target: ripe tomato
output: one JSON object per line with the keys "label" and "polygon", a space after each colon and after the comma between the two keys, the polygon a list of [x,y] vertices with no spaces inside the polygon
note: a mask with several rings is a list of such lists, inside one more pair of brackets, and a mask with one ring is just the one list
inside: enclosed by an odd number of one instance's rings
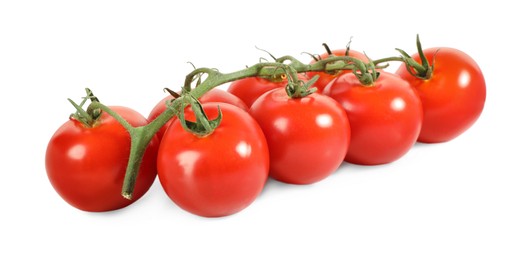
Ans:
{"label": "ripe tomato", "polygon": [[[202,103],[215,102],[219,102],[228,103],[236,106],[246,111],[249,109],[242,100],[234,95],[224,90],[214,88],[204,94],[199,100]],[[174,98],[171,96],[167,96],[157,103],[148,116],[148,120],[152,121],[167,109],[166,104],[167,101]],[[160,140],[162,139],[164,133],[168,127],[172,122],[175,119],[173,118],[166,123],[157,133]]]}
{"label": "ripe tomato", "polygon": [[422,111],[421,102],[416,93],[405,80],[391,73],[381,72],[379,78],[375,81],[373,86],[363,86],[353,73],[343,74],[329,83],[323,93],[337,100],[347,113],[352,130],[350,146],[345,160],[354,164],[373,165],[388,163],[398,159],[406,153],[416,141],[420,131],[422,118]]}
{"label": "ripe tomato", "polygon": [[[249,114],[241,109],[232,105],[223,103],[206,103],[201,105],[210,120],[218,116],[218,104],[222,112],[222,120],[220,124],[209,136],[199,137],[184,130],[179,120],[175,120],[165,133],[158,152],[158,173],[161,184],[168,196],[180,207],[194,214],[207,217],[217,217],[230,215],[240,211],[252,203],[262,190],[268,177],[269,159],[267,144],[262,131],[259,126]],[[187,109],[184,116],[188,120],[195,121],[194,113]]]}
{"label": "ripe tomato", "polygon": [[[318,90],[319,93],[321,93],[328,83],[338,76],[348,73],[352,73],[352,70],[339,70],[334,73],[322,72],[307,72],[306,74],[308,78],[311,78],[318,74],[320,76],[314,85]],[[349,50],[348,56],[356,58],[361,60],[368,63],[368,58],[362,53],[354,50]],[[339,49],[331,52],[333,56],[345,56],[346,49]],[[327,52],[320,55],[321,59],[326,59],[331,55]],[[314,60],[309,63],[312,64],[317,62]]]}
{"label": "ripe tomato", "polygon": [[348,149],[351,133],[348,119],[342,107],[335,100],[320,94],[314,93],[305,97],[293,99],[288,96],[284,88],[279,88],[265,93],[251,105],[250,113],[260,125],[265,134],[269,148],[270,160],[270,176],[280,181],[293,184],[308,184],[320,181],[328,176],[338,168],[343,161]]}
{"label": "ripe tomato", "polygon": [[[231,83],[227,91],[233,94],[243,100],[245,104],[249,107],[256,101],[256,99],[266,92],[278,88],[284,87],[287,85],[288,81],[284,75],[281,79],[277,80],[270,80],[265,78],[259,77],[251,77],[238,80]],[[301,80],[307,80],[306,76],[298,73],[298,78]]]}
{"label": "ripe tomato", "polygon": [[[129,134],[113,117],[106,113],[102,113],[96,124],[92,127],[88,127],[75,119],[71,119],[62,125],[54,134],[48,144],[45,163],[48,177],[53,187],[64,200],[73,206],[83,211],[97,212],[115,210],[129,205],[144,195],[153,183],[156,176],[156,159],[159,142],[155,137],[149,145],[144,155],[133,195],[133,200],[129,200],[122,197],[121,192],[131,146]],[[135,127],[145,125],[149,122],[136,111],[125,107],[110,107]]]}
{"label": "ripe tomato", "polygon": [[[401,77],[410,83],[412,87],[416,89],[422,102],[424,117],[421,132],[418,141],[422,142],[431,143],[443,142],[448,141],[458,136],[470,128],[479,117],[483,109],[486,97],[486,85],[482,72],[477,64],[470,56],[463,52],[452,48],[431,48],[423,51],[430,65],[434,65],[432,76],[425,80],[417,78],[409,74],[405,65],[400,66],[396,73]],[[421,58],[417,54],[411,56],[419,63]]]}

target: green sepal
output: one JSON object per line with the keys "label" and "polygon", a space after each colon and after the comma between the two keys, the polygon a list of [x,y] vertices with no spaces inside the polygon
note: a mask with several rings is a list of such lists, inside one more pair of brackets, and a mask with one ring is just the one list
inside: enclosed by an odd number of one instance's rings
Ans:
{"label": "green sepal", "polygon": [[182,110],[178,116],[181,124],[184,129],[189,132],[199,137],[204,137],[210,135],[218,127],[221,122],[222,118],[222,113],[220,108],[218,105],[218,117],[212,120],[209,120],[203,109],[202,104],[195,98],[189,95],[189,103],[194,113],[196,118],[196,122],[185,119],[184,111]]}
{"label": "green sepal", "polygon": [[80,122],[87,127],[92,127],[100,117],[102,113],[102,109],[93,109],[89,105],[86,111],[83,107],[84,105],[89,99],[92,102],[99,102],[98,98],[97,98],[89,88],[85,88],[86,94],[83,98],[81,103],[77,104],[69,98],[68,101],[75,107],[76,111],[70,115],[70,117]]}
{"label": "green sepal", "polygon": [[421,74],[419,76],[424,79],[430,79],[431,76],[434,69],[434,61],[432,67],[429,63],[423,51],[423,49],[419,38],[419,34],[417,34],[416,39],[417,50],[420,58],[422,67],[425,69],[423,73],[419,73]]}
{"label": "green sepal", "polygon": [[418,34],[416,40],[416,45],[420,60],[421,64],[417,62],[409,55],[404,51],[400,49],[396,48],[397,51],[400,52],[402,59],[406,66],[407,72],[413,76],[420,79],[425,80],[432,78],[432,73],[434,69],[434,60],[430,66],[428,60],[423,51],[423,50]]}
{"label": "green sepal", "polygon": [[288,83],[285,88],[287,95],[291,98],[302,98],[307,96],[317,91],[317,88],[311,86],[319,79],[319,75],[316,75],[308,81],[306,82],[299,80],[296,82],[289,80]]}

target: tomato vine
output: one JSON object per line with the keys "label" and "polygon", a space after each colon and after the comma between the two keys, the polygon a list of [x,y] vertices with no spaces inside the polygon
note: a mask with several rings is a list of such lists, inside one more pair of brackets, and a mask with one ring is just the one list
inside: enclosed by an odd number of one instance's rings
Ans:
{"label": "tomato vine", "polygon": [[[176,116],[180,118],[185,107],[191,104],[192,100],[196,100],[213,88],[228,82],[250,77],[277,77],[286,76],[289,80],[287,94],[292,97],[305,96],[315,91],[310,88],[315,78],[308,82],[304,82],[298,79],[297,74],[308,72],[329,72],[343,70],[351,70],[364,85],[370,85],[379,76],[375,68],[383,68],[388,65],[379,66],[379,64],[395,61],[403,62],[418,73],[426,67],[425,63],[419,64],[401,51],[402,56],[379,59],[366,63],[356,58],[348,56],[330,56],[324,59],[320,59],[312,64],[306,64],[291,56],[284,56],[274,59],[274,62],[261,62],[241,70],[229,73],[223,73],[215,69],[207,68],[196,68],[186,76],[181,96],[169,102],[166,110],[147,125],[136,127],[131,126],[126,120],[96,99],[92,99],[87,110],[102,110],[115,118],[129,132],[131,139],[131,147],[129,160],[121,193],[124,198],[131,199],[143,155],[148,144],[153,138],[158,130],[172,118]],[[421,50],[418,37],[418,49]],[[198,112],[200,118],[205,116]],[[192,131],[188,127],[186,130]],[[204,118],[200,120],[208,120]]]}

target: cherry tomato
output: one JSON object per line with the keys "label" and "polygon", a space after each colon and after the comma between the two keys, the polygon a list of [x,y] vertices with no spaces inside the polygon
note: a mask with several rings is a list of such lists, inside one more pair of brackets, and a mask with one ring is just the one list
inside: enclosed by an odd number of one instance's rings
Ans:
{"label": "cherry tomato", "polygon": [[[131,146],[129,134],[113,117],[106,113],[102,113],[96,124],[92,127],[88,127],[75,119],[71,119],[62,125],[54,134],[48,144],[45,162],[48,177],[53,187],[66,202],[81,210],[93,212],[108,211],[126,207],[144,195],[153,183],[156,176],[156,159],[159,142],[155,137],[149,145],[143,158],[133,195],[133,199],[129,200],[122,197],[121,192]],[[123,107],[110,107],[134,126],[146,125],[148,121],[139,113],[129,108]]]}
{"label": "cherry tomato", "polygon": [[[256,99],[266,92],[275,89],[284,87],[287,85],[288,81],[284,74],[280,79],[276,80],[270,80],[265,78],[259,77],[251,77],[238,80],[231,83],[227,91],[233,94],[243,100],[245,104],[249,107],[256,101]],[[305,81],[308,80],[306,76],[298,73],[298,78]]]}
{"label": "cherry tomato", "polygon": [[[194,214],[207,217],[217,217],[230,215],[240,211],[252,203],[262,190],[268,177],[269,159],[267,144],[262,131],[259,126],[247,112],[233,105],[222,103],[206,103],[201,105],[210,120],[218,116],[218,104],[222,112],[222,120],[220,124],[211,134],[204,137],[199,137],[184,130],[181,125],[179,120],[174,121],[165,133],[158,152],[158,173],[161,184],[170,199],[182,208]],[[187,120],[195,121],[194,113],[189,108],[184,113]]]}
{"label": "cherry tomato", "polygon": [[[234,95],[224,90],[214,88],[204,94],[199,100],[202,103],[215,102],[219,102],[228,103],[236,106],[246,111],[249,109],[242,100]],[[167,96],[157,103],[148,116],[148,120],[152,121],[167,109],[166,104],[167,101],[174,98],[171,96]],[[165,131],[174,119],[170,119],[157,133],[160,140],[161,140]]]}
{"label": "cherry tomato", "polygon": [[[470,56],[463,52],[452,48],[431,48],[423,51],[429,63],[434,65],[432,76],[426,80],[419,79],[409,74],[404,64],[400,66],[396,73],[401,77],[410,83],[412,87],[416,89],[422,102],[424,118],[420,135],[418,141],[428,143],[446,142],[455,138],[471,127],[479,117],[483,109],[486,97],[486,85],[482,72],[477,64]],[[418,54],[411,55],[416,61],[420,62],[420,58]]]}
{"label": "cherry tomato", "polygon": [[344,110],[335,100],[320,94],[314,93],[305,97],[293,99],[288,96],[284,88],[279,88],[265,93],[251,105],[250,113],[260,125],[265,134],[269,148],[270,160],[270,176],[279,181],[294,184],[308,184],[320,181],[328,176],[338,168],[343,161],[349,147],[350,135],[350,125]]}
{"label": "cherry tomato", "polygon": [[[328,83],[338,76],[348,73],[352,73],[352,70],[339,70],[334,73],[320,72],[307,72],[306,74],[308,78],[312,78],[316,75],[320,75],[318,79],[314,85],[318,90],[319,93],[321,93]],[[346,50],[344,49],[333,50],[331,55],[327,52],[320,55],[321,59],[327,59],[330,55],[335,56],[345,56]],[[348,56],[356,58],[361,60],[368,63],[368,58],[362,53],[357,51],[349,50]],[[312,64],[317,62],[314,60],[309,63]]]}
{"label": "cherry tomato", "polygon": [[347,113],[351,127],[351,142],[345,160],[354,164],[373,165],[388,163],[397,160],[407,152],[416,141],[420,131],[422,119],[422,111],[421,102],[416,93],[405,80],[391,73],[382,72],[372,86],[362,85],[353,73],[343,74],[329,83],[323,93],[337,100]]}

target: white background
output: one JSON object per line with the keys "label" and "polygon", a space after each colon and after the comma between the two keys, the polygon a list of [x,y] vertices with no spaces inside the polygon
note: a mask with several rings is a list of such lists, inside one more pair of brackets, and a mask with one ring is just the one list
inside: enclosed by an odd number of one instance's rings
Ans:
{"label": "white background", "polygon": [[[389,1],[368,3],[364,1],[220,1],[0,1],[0,94],[2,146],[0,192],[0,259],[124,259],[523,259],[522,101],[520,26],[523,22],[515,1],[478,1],[462,3],[458,1]],[[301,52],[322,53],[321,43],[326,42],[334,49],[344,47],[352,36],[352,49],[363,51],[374,58],[397,55],[397,46],[413,54],[417,32],[426,47],[448,46],[466,51],[479,63],[487,82],[487,100],[483,114],[470,130],[451,142],[433,145],[416,144],[409,153],[396,162],[384,166],[367,167],[345,164],[334,174],[320,183],[307,186],[293,186],[270,181],[258,199],[246,209],[232,216],[214,219],[202,218],[183,211],[170,201],[157,181],[143,198],[125,209],[106,213],[86,213],[69,206],[55,193],[46,176],[44,158],[47,141],[73,110],[66,98],[81,99],[87,86],[106,104],[130,106],[145,115],[164,96],[163,87],[178,88],[192,68],[187,62],[228,72],[239,70],[269,56],[254,47],[270,50],[275,56],[292,55],[307,63],[310,59]]]}

